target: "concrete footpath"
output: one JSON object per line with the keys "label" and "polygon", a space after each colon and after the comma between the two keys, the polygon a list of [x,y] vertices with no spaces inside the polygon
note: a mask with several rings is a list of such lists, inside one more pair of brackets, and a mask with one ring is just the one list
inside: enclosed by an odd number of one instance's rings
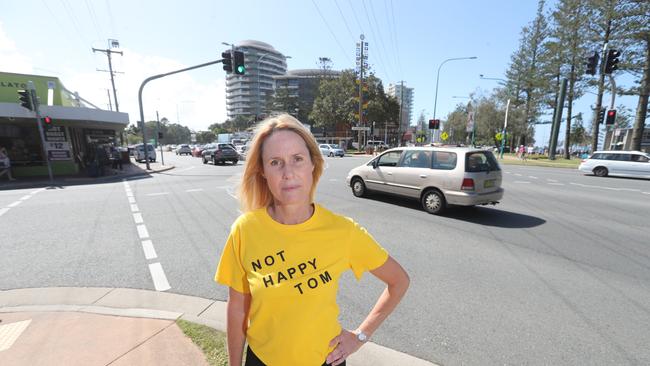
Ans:
{"label": "concrete footpath", "polygon": [[[202,351],[187,337],[175,323],[178,318],[212,327],[225,333],[226,302],[156,291],[119,288],[82,288],[62,287],[57,288],[37,288],[0,291],[0,365],[24,366],[57,365],[208,365]],[[430,366],[434,364],[370,342],[348,358],[348,366],[378,365],[383,366]]]}

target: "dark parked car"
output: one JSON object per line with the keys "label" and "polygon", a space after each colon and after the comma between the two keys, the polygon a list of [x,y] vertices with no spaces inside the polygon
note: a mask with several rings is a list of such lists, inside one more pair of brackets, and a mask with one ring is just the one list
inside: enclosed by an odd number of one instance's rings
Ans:
{"label": "dark parked car", "polygon": [[224,163],[228,161],[233,163],[233,165],[237,164],[239,159],[239,155],[236,151],[231,144],[223,143],[216,144],[212,144],[206,146],[202,153],[202,159],[204,164],[208,164],[208,161],[212,161],[215,166],[218,163]]}

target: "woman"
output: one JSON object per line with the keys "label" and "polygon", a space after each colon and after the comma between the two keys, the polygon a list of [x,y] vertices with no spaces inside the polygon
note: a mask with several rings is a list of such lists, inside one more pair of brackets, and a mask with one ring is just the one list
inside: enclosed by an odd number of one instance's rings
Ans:
{"label": "woman", "polygon": [[7,150],[3,147],[0,146],[0,176],[7,174],[8,179],[11,181],[16,180],[12,177],[11,170],[11,164],[9,156]]}
{"label": "woman", "polygon": [[[227,309],[227,338],[230,366],[241,366],[244,343],[248,342],[246,366],[291,366],[345,365],[345,359],[361,347],[399,303],[409,285],[408,275],[366,231],[352,220],[335,214],[313,202],[316,186],[323,170],[324,160],[313,137],[297,119],[285,114],[266,120],[259,126],[249,151],[239,194],[244,213],[234,223],[221,257],[214,280],[229,287]],[[336,295],[340,275],[350,268],[359,280],[364,271],[369,271],[388,286],[364,321],[353,331],[343,329],[338,322]]]}

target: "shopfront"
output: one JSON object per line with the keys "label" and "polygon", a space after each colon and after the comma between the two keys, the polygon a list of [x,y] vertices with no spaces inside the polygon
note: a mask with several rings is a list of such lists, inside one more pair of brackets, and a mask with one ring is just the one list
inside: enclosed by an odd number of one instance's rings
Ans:
{"label": "shopfront", "polygon": [[[98,162],[108,147],[120,145],[122,132],[128,124],[128,114],[103,110],[95,107],[65,89],[57,78],[43,76],[5,73],[0,72],[0,146],[6,149],[11,161],[12,173],[15,177],[38,176],[47,176],[47,160],[50,161],[55,176],[60,175],[82,174],[89,166]],[[44,147],[34,113],[19,104],[17,90],[27,88],[27,81],[34,82],[40,102],[41,115],[49,117],[50,123],[42,123],[44,135]]]}

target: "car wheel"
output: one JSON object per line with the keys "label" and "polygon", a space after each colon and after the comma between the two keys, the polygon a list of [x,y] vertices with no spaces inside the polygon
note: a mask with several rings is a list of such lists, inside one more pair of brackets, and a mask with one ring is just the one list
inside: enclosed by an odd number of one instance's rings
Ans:
{"label": "car wheel", "polygon": [[594,175],[598,176],[599,177],[605,177],[608,175],[608,171],[607,168],[603,167],[598,167],[593,170]]}
{"label": "car wheel", "polygon": [[421,199],[421,203],[424,210],[431,214],[439,214],[443,212],[446,207],[446,204],[444,196],[441,192],[435,189],[430,189],[423,194]]}
{"label": "car wheel", "polygon": [[233,166],[234,165],[237,165],[238,161],[239,160],[236,160],[232,161]]}
{"label": "car wheel", "polygon": [[208,161],[207,160],[205,157],[205,155],[202,160],[203,162],[203,164],[207,164]]}
{"label": "car wheel", "polygon": [[334,155],[331,151],[329,154],[329,157],[333,157]]}
{"label": "car wheel", "polygon": [[362,179],[357,177],[352,180],[351,186],[353,194],[357,197],[361,197],[365,196],[367,192],[365,184]]}

